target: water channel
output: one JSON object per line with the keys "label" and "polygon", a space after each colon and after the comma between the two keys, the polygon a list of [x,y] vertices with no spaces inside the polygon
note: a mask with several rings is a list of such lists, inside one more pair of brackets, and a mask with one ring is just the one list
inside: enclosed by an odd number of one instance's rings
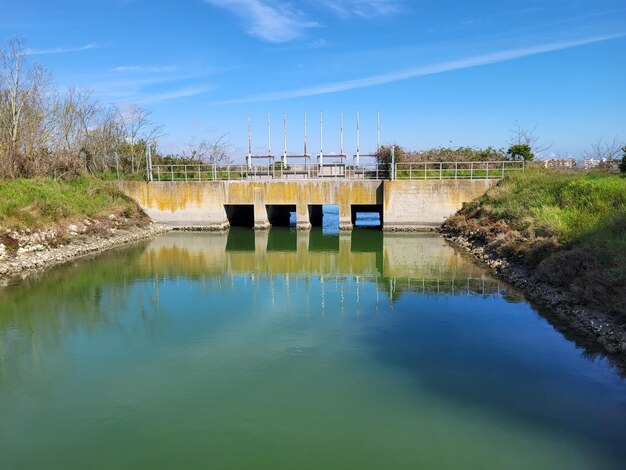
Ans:
{"label": "water channel", "polygon": [[0,287],[0,468],[90,469],[153,468],[547,468],[623,468],[626,461],[626,382],[605,358],[590,355],[559,333],[515,290],[494,278],[435,234],[401,235],[359,228],[348,234],[319,229],[301,233],[284,227],[265,232],[233,227],[227,234],[171,232],[153,240],[85,259]]}

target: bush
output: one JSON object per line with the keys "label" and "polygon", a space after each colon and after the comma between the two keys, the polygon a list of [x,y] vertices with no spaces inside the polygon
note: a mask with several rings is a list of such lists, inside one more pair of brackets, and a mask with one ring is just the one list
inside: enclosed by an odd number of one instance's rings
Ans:
{"label": "bush", "polygon": [[463,233],[468,237],[486,244],[502,257],[519,259],[520,254],[528,266],[535,268],[538,276],[582,303],[617,312],[626,311],[626,179],[606,172],[559,172],[543,170],[527,170],[525,174],[510,175],[478,199],[465,205],[456,215],[447,220],[444,228]]}
{"label": "bush", "polygon": [[601,266],[596,257],[579,246],[570,250],[557,252],[540,262],[537,268],[537,273],[539,277],[557,287],[568,287],[578,278],[582,277],[587,278],[600,272]]}
{"label": "bush", "polygon": [[[424,150],[417,150],[411,151],[399,146],[395,146],[395,162],[400,163],[423,162],[460,162],[483,161],[501,161],[509,159],[503,149],[497,149],[490,147],[483,149],[471,147],[458,147],[454,148],[440,147]],[[380,147],[376,155],[378,163],[391,164],[391,145]]]}
{"label": "bush", "polygon": [[512,146],[507,150],[507,154],[511,160],[517,160],[532,161],[535,156],[531,149],[530,145],[526,144],[517,144]]}
{"label": "bush", "polygon": [[536,240],[535,240],[525,252],[524,257],[525,261],[532,267],[536,267],[545,259],[554,253],[559,248],[555,240],[551,238],[541,238]]}

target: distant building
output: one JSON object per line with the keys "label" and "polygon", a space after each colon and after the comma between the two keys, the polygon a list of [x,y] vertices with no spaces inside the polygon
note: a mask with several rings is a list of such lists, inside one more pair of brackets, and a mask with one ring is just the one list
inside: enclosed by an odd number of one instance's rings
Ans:
{"label": "distant building", "polygon": [[585,159],[583,163],[583,165],[584,169],[588,170],[589,169],[593,169],[599,167],[601,163],[601,161],[602,160],[590,158],[592,159]]}
{"label": "distant building", "polygon": [[616,159],[603,158],[601,159],[585,159],[583,163],[583,167],[587,170],[592,169],[597,169],[604,170],[612,172],[619,172],[619,161]]}
{"label": "distant building", "polygon": [[575,158],[565,158],[561,159],[553,159],[543,160],[542,162],[545,168],[554,169],[562,169],[564,170],[569,169],[575,169],[577,164]]}

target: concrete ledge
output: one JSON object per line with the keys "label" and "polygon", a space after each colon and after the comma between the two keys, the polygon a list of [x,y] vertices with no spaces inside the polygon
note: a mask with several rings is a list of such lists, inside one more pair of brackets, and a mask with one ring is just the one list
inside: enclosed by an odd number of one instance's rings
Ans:
{"label": "concrete ledge", "polygon": [[434,225],[426,224],[417,224],[413,225],[409,224],[394,225],[384,224],[382,230],[385,232],[432,232],[436,231],[439,225],[433,224]]}
{"label": "concrete ledge", "polygon": [[227,231],[230,227],[230,223],[224,223],[222,224],[200,225],[171,225],[169,226],[172,230],[177,231],[195,231],[218,232]]}

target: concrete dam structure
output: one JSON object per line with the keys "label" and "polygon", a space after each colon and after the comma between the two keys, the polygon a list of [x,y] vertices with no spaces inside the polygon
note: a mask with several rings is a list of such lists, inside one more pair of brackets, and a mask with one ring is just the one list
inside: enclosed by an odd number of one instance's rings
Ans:
{"label": "concrete dam structure", "polygon": [[463,203],[473,200],[498,182],[500,178],[479,179],[426,179],[366,180],[344,179],[177,181],[123,181],[119,183],[124,192],[138,202],[145,212],[156,222],[178,227],[195,228],[209,230],[223,230],[232,225],[248,226],[259,230],[266,229],[273,225],[289,226],[291,212],[296,214],[296,227],[303,231],[322,224],[322,205],[339,206],[339,230],[352,230],[358,212],[375,212],[379,213],[383,231],[420,231],[433,229],[462,207]]}

